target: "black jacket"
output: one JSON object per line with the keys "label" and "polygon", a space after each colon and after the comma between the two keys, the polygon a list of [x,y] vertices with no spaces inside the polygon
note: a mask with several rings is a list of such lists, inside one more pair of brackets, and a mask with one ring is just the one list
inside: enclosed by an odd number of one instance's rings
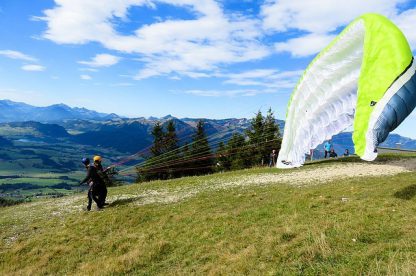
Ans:
{"label": "black jacket", "polygon": [[89,165],[86,177],[79,183],[82,184],[91,181],[94,183],[93,186],[104,186],[104,182],[102,178],[99,175],[95,166],[91,165]]}

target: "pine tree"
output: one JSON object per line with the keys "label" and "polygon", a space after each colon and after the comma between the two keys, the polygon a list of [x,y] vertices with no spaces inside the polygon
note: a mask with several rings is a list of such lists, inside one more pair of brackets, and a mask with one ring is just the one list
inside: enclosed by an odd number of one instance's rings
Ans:
{"label": "pine tree", "polygon": [[181,164],[176,165],[175,162],[179,162],[181,158],[178,148],[179,148],[178,144],[178,140],[176,132],[175,124],[173,120],[170,120],[166,127],[166,133],[164,139],[164,148],[165,156],[162,161],[168,164],[166,167],[167,175],[168,178],[174,178],[180,175],[178,169]]}
{"label": "pine tree", "polygon": [[156,179],[166,179],[166,174],[159,168],[156,169],[161,158],[157,158],[165,152],[165,134],[161,125],[158,121],[154,126],[151,133],[153,137],[153,144],[150,150],[151,154],[150,158],[146,160],[144,165],[136,168],[137,174],[138,175],[137,179],[139,182],[144,181],[148,181]]}
{"label": "pine tree", "polygon": [[241,134],[237,133],[234,133],[230,140],[228,141],[227,148],[228,157],[229,169],[234,170],[246,168],[250,166],[250,156],[248,155],[246,150],[247,146],[245,141],[245,137]]}
{"label": "pine tree", "polygon": [[247,136],[248,136],[249,140],[247,144],[247,152],[249,152],[251,157],[251,165],[263,165],[265,161],[263,154],[262,146],[263,144],[264,118],[260,110],[251,121],[251,124],[249,128],[246,132]]}
{"label": "pine tree", "polygon": [[193,137],[192,146],[191,144],[190,154],[193,160],[193,161],[188,163],[194,168],[190,173],[195,175],[204,174],[212,172],[213,161],[213,157],[208,141],[204,128],[204,123],[201,119],[197,124],[196,132]]}
{"label": "pine tree", "polygon": [[231,166],[230,165],[229,159],[226,147],[222,141],[219,144],[216,154],[216,171],[220,171],[220,172],[229,170]]}
{"label": "pine tree", "polygon": [[153,137],[153,145],[151,148],[152,157],[156,157],[160,155],[164,152],[164,144],[165,134],[161,125],[160,122],[157,122],[153,128],[152,132],[151,133]]}
{"label": "pine tree", "polygon": [[190,148],[189,143],[185,143],[185,145],[183,147],[182,152],[182,156],[184,159],[189,157],[191,153],[190,152]]}
{"label": "pine tree", "polygon": [[167,125],[166,127],[166,131],[165,140],[166,150],[169,151],[176,150],[178,147],[178,137],[177,137],[175,124],[173,120],[170,120]]}
{"label": "pine tree", "polygon": [[189,174],[189,172],[187,169],[190,165],[189,161],[188,161],[191,157],[190,158],[191,153],[189,143],[185,143],[180,153],[180,162],[178,165],[177,171],[178,177],[185,176]]}
{"label": "pine tree", "polygon": [[268,160],[271,152],[274,148],[275,149],[277,153],[280,149],[281,141],[280,131],[278,126],[274,117],[274,113],[272,111],[270,107],[264,121],[264,133],[263,131],[264,143],[262,149],[262,154],[266,160]]}
{"label": "pine tree", "polygon": [[107,187],[121,186],[123,182],[122,181],[118,179],[118,170],[114,167],[110,167],[110,168],[106,170],[105,175],[106,175],[103,179]]}

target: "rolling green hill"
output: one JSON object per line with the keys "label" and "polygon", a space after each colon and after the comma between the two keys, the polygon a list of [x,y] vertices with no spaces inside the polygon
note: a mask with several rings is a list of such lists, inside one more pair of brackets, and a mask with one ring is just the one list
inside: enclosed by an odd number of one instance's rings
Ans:
{"label": "rolling green hill", "polygon": [[[105,165],[116,163],[126,157],[136,153],[135,158],[124,164],[120,164],[119,169],[139,163],[145,157],[149,155],[149,147],[153,141],[150,133],[154,123],[159,119],[165,126],[169,120],[174,120],[181,144],[191,141],[197,119],[186,119],[186,122],[169,116],[158,119],[152,118],[148,119],[142,118],[133,119],[119,118],[111,120],[64,120],[53,123],[42,123],[33,121],[0,123],[0,176],[0,198],[6,197],[10,198],[25,199],[35,196],[58,196],[79,191],[77,184],[85,170],[80,162],[82,157],[87,156],[91,157],[97,154],[103,156],[105,160]],[[211,144],[216,144],[216,140],[228,139],[236,129],[240,132],[249,125],[249,121],[245,119],[227,119],[223,120],[210,120],[206,125],[207,135],[212,135]],[[135,179],[134,173],[123,178],[127,182]],[[48,173],[47,177],[40,178],[36,176]],[[38,184],[40,179],[43,184]]]}
{"label": "rolling green hill", "polygon": [[[0,198],[9,197],[25,200],[32,197],[47,196],[60,196],[70,193],[78,192],[77,183],[84,173],[84,169],[79,160],[84,156],[102,155],[105,160],[105,166],[116,163],[134,154],[134,158],[126,163],[118,166],[119,170],[139,163],[150,154],[149,147],[152,142],[151,130],[156,121],[160,121],[165,126],[169,120],[174,120],[180,145],[190,142],[195,131],[195,126],[199,119],[178,119],[171,116],[166,116],[162,118],[116,118],[112,120],[64,120],[53,123],[27,122],[18,122],[0,123]],[[226,142],[235,132],[242,133],[250,126],[250,120],[244,119],[204,119],[206,123],[204,127],[214,152],[220,141]],[[342,153],[346,147],[353,153],[353,145],[350,133],[342,133],[333,137],[334,147],[337,152]],[[399,145],[405,148],[414,148],[414,140],[402,137],[393,133],[382,146],[395,147]],[[136,176],[133,169],[131,174],[122,179],[125,181],[133,181]],[[322,157],[321,146],[314,153],[314,158]],[[277,120],[282,130],[284,122]],[[48,175],[42,178],[37,175]],[[38,179],[42,181],[40,185]]]}
{"label": "rolling green hill", "polygon": [[85,173],[84,169],[80,161],[83,156],[92,156],[98,154],[104,156],[105,160],[105,164],[110,164],[115,161],[117,157],[125,155],[113,149],[97,146],[93,146],[74,143],[70,140],[71,136],[63,127],[55,124],[44,124],[36,122],[23,122],[21,123],[8,123],[0,124],[0,198],[12,198],[22,200],[29,200],[33,197],[53,196],[54,197],[76,192],[80,190],[78,186],[79,181]]}
{"label": "rolling green hill", "polygon": [[83,212],[86,202],[86,194],[54,199],[44,199],[25,204],[0,209],[0,275],[50,274],[105,275],[167,275],[207,274],[214,275],[279,275],[283,274],[328,275],[340,274],[345,275],[368,274],[412,275],[416,273],[416,238],[414,234],[416,204],[416,155],[383,155],[376,163],[365,163],[355,158],[347,158],[309,164],[299,169],[281,171],[276,169],[255,169],[118,187],[109,189],[109,206],[102,211]]}

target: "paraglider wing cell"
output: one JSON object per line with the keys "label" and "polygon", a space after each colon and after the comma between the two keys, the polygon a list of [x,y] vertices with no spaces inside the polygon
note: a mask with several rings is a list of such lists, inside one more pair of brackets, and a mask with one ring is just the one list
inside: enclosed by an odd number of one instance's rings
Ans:
{"label": "paraglider wing cell", "polygon": [[402,33],[393,23],[383,16],[375,14],[366,14],[356,19],[315,58],[305,71],[294,91],[289,102],[282,144],[278,159],[277,166],[284,168],[301,166],[305,160],[305,154],[325,141],[349,127],[354,126],[353,139],[356,154],[366,160],[373,160],[377,157],[376,146],[385,140],[389,132],[393,130],[409,115],[416,105],[416,87],[415,66],[410,48],[406,39]]}

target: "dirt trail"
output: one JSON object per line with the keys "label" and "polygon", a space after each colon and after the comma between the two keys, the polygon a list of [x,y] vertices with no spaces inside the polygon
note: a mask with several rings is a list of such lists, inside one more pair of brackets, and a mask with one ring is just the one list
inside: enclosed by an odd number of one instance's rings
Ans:
{"label": "dirt trail", "polygon": [[[216,191],[223,192],[228,189],[235,188],[246,188],[256,186],[287,185],[292,185],[296,187],[304,187],[312,185],[317,185],[342,179],[378,176],[390,176],[402,173],[416,171],[416,158],[385,163],[338,163],[328,164],[324,166],[306,166],[300,169],[293,169],[285,171],[276,170],[276,172],[229,177],[221,175],[214,175],[209,178],[197,178],[193,185],[185,185],[181,187],[169,188],[150,188],[145,190],[141,189],[137,185],[137,190],[132,187],[122,194],[113,194],[110,189],[108,200],[111,208],[127,204],[137,205],[160,204],[170,204],[182,201],[196,196],[204,192],[209,192]],[[37,201],[27,204],[22,204],[14,209],[14,216],[18,225],[19,218],[25,218],[26,224],[30,224],[31,222],[40,218],[63,217],[67,214],[84,212],[87,201],[86,197],[83,193],[82,195],[70,196],[59,199],[50,199],[43,201]],[[19,231],[24,231],[28,226],[24,224],[20,226],[23,230],[16,229],[16,233],[9,237],[6,242],[8,244],[13,243],[17,238]],[[42,208],[35,208],[40,205]]]}
{"label": "dirt trail", "polygon": [[[120,194],[112,194],[110,189],[108,200],[112,206],[128,204],[140,205],[155,204],[168,204],[178,202],[196,196],[200,193],[214,191],[222,191],[233,188],[256,186],[284,185],[292,185],[298,187],[303,187],[325,183],[342,179],[378,176],[389,176],[407,172],[416,171],[416,159],[403,160],[386,163],[346,163],[348,162],[328,164],[324,166],[306,166],[300,169],[291,169],[283,172],[279,170],[275,172],[229,177],[228,178],[221,175],[214,175],[207,180],[206,178],[197,179],[195,184],[172,188],[150,188],[145,190],[139,189],[128,189],[128,192]],[[66,213],[79,212],[85,209],[86,201],[86,195],[81,195],[65,197],[59,200],[51,199],[46,202],[35,202],[21,206],[21,211],[26,212],[33,210],[34,206],[42,204],[44,212],[39,216],[61,216]]]}
{"label": "dirt trail", "polygon": [[203,192],[212,191],[219,191],[232,188],[254,186],[286,184],[299,187],[319,184],[338,180],[342,179],[377,176],[389,176],[401,173],[415,171],[416,169],[416,159],[396,161],[386,163],[339,163],[329,164],[323,167],[315,167],[289,170],[283,173],[278,172],[274,173],[265,173],[224,179],[215,177],[209,180],[203,181],[196,185],[172,189],[165,189],[149,190],[136,194],[127,194],[110,197],[110,200],[125,200],[135,198],[134,203],[138,205],[155,204],[153,203],[165,204],[177,202],[197,195]]}
{"label": "dirt trail", "polygon": [[241,179],[241,182],[255,184],[263,184],[284,183],[292,185],[300,186],[317,184],[334,181],[341,179],[363,177],[396,175],[397,174],[416,170],[416,160],[395,161],[387,164],[383,163],[336,163],[324,167],[300,170],[296,171],[296,169],[284,174],[260,174],[255,176],[251,176]]}
{"label": "dirt trail", "polygon": [[[221,175],[214,175],[208,178],[197,178],[194,184],[171,188],[167,187],[163,188],[158,187],[145,189],[131,187],[121,194],[115,194],[109,191],[108,201],[111,207],[128,204],[138,205],[159,204],[170,204],[194,197],[204,192],[221,191],[234,188],[256,186],[285,185],[292,185],[296,187],[305,187],[343,179],[377,176],[388,176],[406,172],[416,171],[416,158],[385,163],[335,163],[317,167],[315,166],[306,166],[300,169],[292,169],[283,172],[279,170],[269,173],[265,173],[228,177]],[[23,213],[31,217],[52,217],[56,216],[60,217],[66,214],[76,212],[82,212],[85,208],[87,200],[85,194],[65,197],[61,199],[49,199],[45,201],[36,201],[28,204],[24,204],[16,209],[16,217],[23,216]],[[43,208],[33,208],[40,204]]]}

